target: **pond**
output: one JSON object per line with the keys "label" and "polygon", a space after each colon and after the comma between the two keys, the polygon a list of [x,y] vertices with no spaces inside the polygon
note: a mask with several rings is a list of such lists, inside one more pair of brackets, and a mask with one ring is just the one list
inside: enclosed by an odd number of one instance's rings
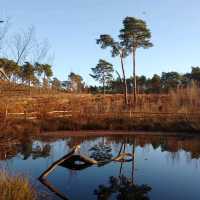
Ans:
{"label": "pond", "polygon": [[[200,138],[196,137],[183,137],[156,135],[147,135],[121,135],[120,134],[107,136],[80,136],[56,138],[47,137],[23,140],[19,143],[11,143],[6,147],[0,149],[0,166],[7,169],[13,173],[25,174],[39,191],[46,192],[50,199],[89,200],[125,199],[164,200],[190,200],[200,200]],[[46,184],[39,181],[38,178],[50,165],[60,158],[68,153],[75,145],[79,145],[79,150],[76,154],[85,155],[93,159],[101,161],[106,161],[99,164],[89,165],[75,170],[63,165],[59,165],[48,175]],[[125,152],[135,156],[125,158],[128,160],[114,161],[110,161],[119,154]]]}

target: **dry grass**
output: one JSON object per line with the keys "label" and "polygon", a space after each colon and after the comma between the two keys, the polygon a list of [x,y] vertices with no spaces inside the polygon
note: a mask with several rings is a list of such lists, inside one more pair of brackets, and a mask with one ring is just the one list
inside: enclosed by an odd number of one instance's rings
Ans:
{"label": "dry grass", "polygon": [[[179,88],[175,91],[172,91],[167,94],[148,94],[138,95],[137,103],[136,106],[130,104],[128,107],[124,107],[123,94],[118,94],[110,95],[108,94],[104,96],[100,94],[96,95],[88,94],[73,94],[48,92],[48,94],[35,93],[30,96],[23,95],[19,96],[7,96],[5,95],[0,98],[0,116],[2,119],[0,122],[0,131],[9,134],[16,132],[23,134],[44,131],[93,129],[91,130],[133,130],[137,129],[142,130],[189,131],[200,131],[200,126],[197,124],[200,124],[200,90],[197,86],[193,85],[191,87],[185,88]],[[132,102],[132,95],[129,95],[129,101]]]}
{"label": "dry grass", "polygon": [[[2,89],[2,85],[0,85],[0,113],[11,112],[26,112],[28,113],[37,111],[43,115],[44,114],[49,111],[56,110],[60,110],[83,113],[94,113],[98,114],[105,113],[119,113],[123,111],[149,112],[172,112],[176,113],[183,112],[196,112],[199,110],[200,106],[199,100],[200,96],[200,89],[194,83],[192,86],[185,88],[178,88],[172,91],[167,94],[139,94],[136,106],[130,104],[128,108],[124,106],[123,95],[119,94],[110,95],[108,94],[104,96],[100,94],[95,95],[89,94],[72,94],[54,91],[52,90],[33,88],[31,90],[31,95],[29,95],[29,89],[24,86],[8,86],[12,89]],[[133,96],[129,94],[129,102],[133,102]],[[23,93],[19,93],[20,90]]]}
{"label": "dry grass", "polygon": [[200,88],[194,84],[190,87],[184,88],[178,88],[177,90],[173,91],[171,91],[169,95],[171,100],[171,109],[175,112],[182,112],[189,113],[187,112],[193,113],[197,113],[200,109],[200,100],[199,102],[200,96]]}
{"label": "dry grass", "polygon": [[37,199],[37,195],[35,191],[27,179],[21,176],[12,176],[7,173],[8,172],[2,171],[0,173],[0,200],[35,200]]}

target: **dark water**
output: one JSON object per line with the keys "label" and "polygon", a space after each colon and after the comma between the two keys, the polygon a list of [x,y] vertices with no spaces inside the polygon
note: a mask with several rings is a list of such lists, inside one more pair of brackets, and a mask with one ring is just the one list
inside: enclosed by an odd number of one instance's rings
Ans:
{"label": "dark water", "polygon": [[183,137],[147,136],[139,135],[135,136],[118,136],[98,137],[70,137],[63,139],[51,139],[51,138],[32,140],[31,139],[20,141],[19,144],[14,143],[0,148],[0,166],[6,168],[14,173],[22,173],[28,176],[33,184],[41,191],[48,192],[48,196],[52,199],[61,199],[46,188],[47,187],[39,182],[37,178],[45,169],[55,161],[67,153],[75,145],[81,145],[80,153],[89,156],[96,150],[89,150],[96,145],[99,147],[106,146],[108,151],[106,151],[108,157],[113,157],[117,155],[123,145],[122,151],[134,153],[134,159],[129,162],[110,162],[104,165],[100,166],[93,165],[82,170],[70,170],[59,165],[48,177],[48,181],[54,189],[63,194],[67,198],[71,200],[85,200],[129,199],[176,200],[200,200],[200,138],[190,137]]}

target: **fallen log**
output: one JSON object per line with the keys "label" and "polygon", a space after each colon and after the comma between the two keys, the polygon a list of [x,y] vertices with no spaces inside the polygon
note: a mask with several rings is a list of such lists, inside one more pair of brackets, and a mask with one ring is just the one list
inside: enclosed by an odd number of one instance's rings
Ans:
{"label": "fallen log", "polygon": [[40,182],[44,185],[51,191],[56,195],[62,199],[65,200],[70,200],[56,188],[46,179],[40,179]]}
{"label": "fallen log", "polygon": [[[131,153],[123,153],[121,154],[116,157],[112,159],[112,161],[121,162],[129,162],[133,161],[134,157],[135,156]],[[127,158],[127,157],[131,157],[132,158]]]}
{"label": "fallen log", "polygon": [[78,147],[77,146],[75,147],[66,155],[61,158],[55,162],[50,166],[49,165],[48,169],[43,172],[39,178],[41,180],[45,179],[54,169],[55,171],[55,168],[67,159],[68,159],[74,154]]}

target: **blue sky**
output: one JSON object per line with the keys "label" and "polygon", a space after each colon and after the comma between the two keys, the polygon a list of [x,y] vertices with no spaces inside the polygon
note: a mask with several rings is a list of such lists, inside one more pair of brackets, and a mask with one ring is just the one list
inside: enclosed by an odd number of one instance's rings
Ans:
{"label": "blue sky", "polygon": [[[122,25],[122,20],[127,16],[133,16],[145,19],[152,33],[152,40],[154,47],[146,50],[140,49],[137,53],[136,61],[137,65],[137,73],[141,75],[151,76],[155,73],[160,73],[163,71],[170,71],[175,70],[184,73],[190,71],[190,66],[196,66],[200,64],[200,1],[198,0],[56,0],[36,0],[32,1],[22,0],[0,0],[0,17],[7,16],[12,19],[12,26],[10,31],[15,32],[29,27],[33,25],[39,38],[47,38],[49,41],[55,54],[54,64],[54,75],[62,80],[66,79],[67,75],[70,71],[81,74],[89,85],[95,82],[92,79],[88,74],[90,73],[90,68],[95,66],[100,58],[105,59],[112,63],[119,72],[121,72],[119,62],[117,58],[111,58],[109,50],[102,50],[96,44],[96,40],[100,34],[106,33],[111,35],[116,38]],[[128,76],[132,74],[131,56],[126,59],[126,72]]]}

